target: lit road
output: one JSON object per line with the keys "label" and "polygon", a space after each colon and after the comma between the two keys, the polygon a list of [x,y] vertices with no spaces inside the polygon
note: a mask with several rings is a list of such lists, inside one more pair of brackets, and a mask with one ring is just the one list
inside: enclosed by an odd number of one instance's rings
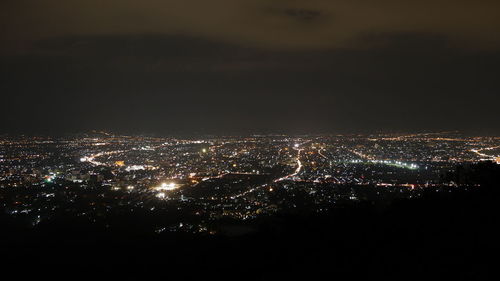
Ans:
{"label": "lit road", "polygon": [[482,157],[485,157],[485,159],[480,159],[483,160],[491,160],[495,161],[498,156],[490,155],[480,152],[486,150],[491,150],[495,149],[500,148],[500,146],[496,146],[494,147],[490,147],[479,149],[475,149],[469,150],[474,153]]}
{"label": "lit road", "polygon": [[[281,182],[282,181],[291,179],[296,176],[300,173],[303,167],[302,163],[300,159],[301,152],[304,150],[298,147],[309,142],[311,141],[306,141],[306,142],[299,144],[295,144],[297,145],[293,149],[297,150],[297,154],[296,159],[297,167],[293,173],[280,178],[274,180],[273,183]],[[268,186],[268,184],[262,184],[264,185],[257,186],[237,195],[230,196],[229,198],[234,199],[238,198],[253,192],[261,188],[264,188]]]}
{"label": "lit road", "polygon": [[306,141],[306,142],[299,144],[296,145],[293,149],[297,150],[297,158],[296,156],[297,167],[295,171],[293,173],[278,179],[274,180],[274,182],[278,182],[291,179],[299,174],[302,169],[303,166],[301,161],[300,158],[301,152],[304,150],[301,148],[297,148],[309,142],[311,141]]}
{"label": "lit road", "polygon": [[95,166],[104,166],[107,164],[97,161],[96,158],[104,156],[108,156],[114,154],[122,153],[125,151],[112,151],[110,152],[102,152],[98,153],[88,156],[83,157],[79,160],[82,162],[88,162]]}
{"label": "lit road", "polygon": [[318,154],[323,158],[327,160],[330,159],[328,157],[321,153],[323,152],[320,152],[324,149],[318,149]]}

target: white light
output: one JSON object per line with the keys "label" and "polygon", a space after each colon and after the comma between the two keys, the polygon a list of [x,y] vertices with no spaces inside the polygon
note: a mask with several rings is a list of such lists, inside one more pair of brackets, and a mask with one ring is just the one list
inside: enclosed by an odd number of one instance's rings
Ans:
{"label": "white light", "polygon": [[167,191],[174,190],[180,187],[178,185],[174,183],[163,183],[159,186],[154,188],[158,191]]}
{"label": "white light", "polygon": [[155,196],[161,199],[165,198],[166,196],[167,195],[163,192],[161,192],[159,193]]}
{"label": "white light", "polygon": [[126,171],[130,172],[131,171],[145,170],[146,168],[145,166],[141,165],[131,165],[133,166],[128,166],[126,169]]}

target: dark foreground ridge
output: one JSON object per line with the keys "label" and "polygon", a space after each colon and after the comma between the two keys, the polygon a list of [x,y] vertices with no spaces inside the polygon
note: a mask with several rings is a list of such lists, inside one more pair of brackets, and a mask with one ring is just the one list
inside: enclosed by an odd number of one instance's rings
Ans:
{"label": "dark foreground ridge", "polygon": [[143,229],[148,223],[146,218],[134,214],[114,218],[113,227],[91,224],[74,217],[61,217],[32,229],[27,229],[6,215],[2,215],[1,226],[2,265],[6,268],[45,268],[58,273],[65,271],[99,274],[104,270],[116,277],[133,273],[157,276],[166,279],[175,276],[183,278],[198,277],[202,279],[228,279],[277,280],[301,278],[308,280],[321,280],[339,277],[362,277],[407,280],[422,280],[452,278],[471,280],[492,279],[496,270],[495,258],[499,249],[499,200],[500,176],[499,165],[485,163],[460,168],[447,176],[462,184],[477,184],[482,186],[472,190],[456,188],[427,189],[421,198],[395,200],[388,206],[381,207],[369,202],[361,202],[319,214],[310,213],[305,210],[281,213],[244,224],[233,221],[220,221],[220,234],[145,233]]}

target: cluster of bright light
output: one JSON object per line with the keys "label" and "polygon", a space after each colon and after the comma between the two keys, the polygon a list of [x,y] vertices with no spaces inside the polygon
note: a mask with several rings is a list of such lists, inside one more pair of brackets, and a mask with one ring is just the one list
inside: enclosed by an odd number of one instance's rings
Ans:
{"label": "cluster of bright light", "polygon": [[167,191],[174,190],[180,187],[178,184],[172,182],[170,183],[163,183],[159,186],[155,187],[155,190],[160,191]]}
{"label": "cluster of bright light", "polygon": [[56,178],[56,175],[53,173],[51,173],[51,174],[45,177],[45,181],[50,183],[51,182]]}
{"label": "cluster of bright light", "polygon": [[143,165],[134,165],[126,167],[126,169],[125,170],[129,172],[132,171],[144,170],[147,168]]}
{"label": "cluster of bright light", "polygon": [[384,160],[368,160],[366,161],[357,159],[355,160],[349,161],[352,163],[362,163],[369,162],[377,164],[383,164],[400,166],[405,168],[412,169],[417,169],[420,167],[417,165],[412,163],[412,164],[405,163],[400,161]]}
{"label": "cluster of bright light", "polygon": [[162,199],[167,198],[167,194],[166,191],[171,191],[179,188],[180,186],[181,185],[172,182],[168,183],[164,183],[166,182],[162,183],[158,186],[154,187],[153,189],[158,192],[156,195],[156,197]]}
{"label": "cluster of bright light", "polygon": [[411,169],[417,169],[418,167],[418,165],[414,164],[408,164],[400,161],[396,161],[395,164],[401,166]]}

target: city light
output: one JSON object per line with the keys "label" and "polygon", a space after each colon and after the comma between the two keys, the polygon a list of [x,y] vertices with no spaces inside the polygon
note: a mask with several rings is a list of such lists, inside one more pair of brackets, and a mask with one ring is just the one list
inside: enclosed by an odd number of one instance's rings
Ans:
{"label": "city light", "polygon": [[[498,160],[500,156],[500,139],[444,136],[439,138],[416,134],[405,137],[391,137],[387,135],[346,137],[338,136],[302,136],[299,141],[295,137],[275,136],[216,138],[193,140],[141,137],[133,138],[114,136],[98,140],[105,145],[93,146],[96,140],[76,137],[62,145],[58,153],[53,153],[53,148],[36,139],[28,143],[11,140],[9,159],[0,154],[0,162],[5,168],[0,170],[0,183],[3,190],[32,187],[33,196],[14,197],[7,206],[10,214],[29,214],[35,217],[43,212],[56,213],[62,201],[58,197],[61,192],[71,202],[76,202],[88,192],[94,193],[87,207],[83,206],[77,213],[83,216],[100,216],[100,206],[107,206],[110,210],[116,206],[130,206],[130,211],[141,209],[153,211],[161,207],[155,204],[174,204],[168,207],[195,209],[199,216],[210,219],[228,216],[236,219],[249,220],[264,214],[272,214],[282,208],[295,208],[292,198],[300,194],[307,194],[314,203],[311,208],[327,209],[343,201],[360,201],[368,195],[359,193],[361,189],[376,188],[375,195],[383,198],[388,194],[407,198],[418,197],[422,189],[442,186],[443,177],[438,176],[445,172],[452,171],[459,165]],[[40,202],[47,204],[48,208],[34,208]],[[211,144],[210,148],[200,148],[200,144]],[[449,182],[455,187],[464,183]]]}
{"label": "city light", "polygon": [[375,1],[321,0],[145,0],[77,0],[3,0],[0,4],[0,91],[2,95],[0,138],[0,247],[4,279],[34,273],[39,280],[45,272],[68,279],[80,276],[145,279],[212,280],[316,280],[371,279],[424,280],[441,279],[494,280],[498,270],[495,258],[499,244],[500,146],[500,0]]}
{"label": "city light", "polygon": [[177,189],[181,186],[175,183],[171,182],[169,183],[160,183],[162,184],[154,188],[155,190],[160,191],[169,191]]}

